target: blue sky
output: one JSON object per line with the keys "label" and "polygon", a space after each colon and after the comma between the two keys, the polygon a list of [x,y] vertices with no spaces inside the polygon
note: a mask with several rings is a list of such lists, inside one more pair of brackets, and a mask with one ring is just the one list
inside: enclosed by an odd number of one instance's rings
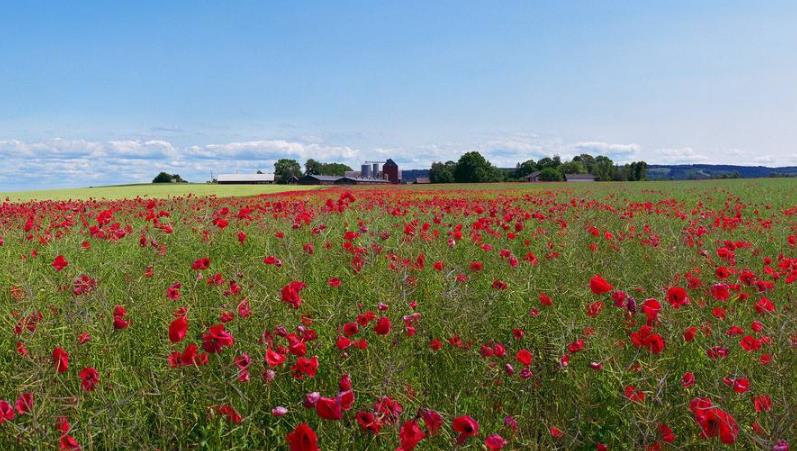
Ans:
{"label": "blue sky", "polygon": [[797,165],[797,2],[719,2],[509,2],[428,1],[376,2],[33,2],[5,4],[0,19],[0,183],[0,191],[149,181],[160,170],[179,173],[191,181],[205,181],[213,173],[271,169],[279,156],[346,162],[353,166],[366,159],[393,157],[404,168],[427,168],[431,161],[454,159],[466,150],[479,150],[501,167],[549,154],[605,153],[619,161],[643,159],[651,163],[717,163]]}

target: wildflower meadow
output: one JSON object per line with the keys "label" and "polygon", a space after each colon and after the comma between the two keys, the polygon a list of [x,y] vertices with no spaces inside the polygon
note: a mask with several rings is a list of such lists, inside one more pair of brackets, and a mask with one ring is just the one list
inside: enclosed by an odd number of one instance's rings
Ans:
{"label": "wildflower meadow", "polygon": [[559,449],[789,449],[797,440],[797,183],[791,179],[746,181],[513,184],[389,187],[338,187],[233,198],[187,195],[165,199],[6,201],[0,204],[0,442],[2,449],[288,449],[292,450]]}

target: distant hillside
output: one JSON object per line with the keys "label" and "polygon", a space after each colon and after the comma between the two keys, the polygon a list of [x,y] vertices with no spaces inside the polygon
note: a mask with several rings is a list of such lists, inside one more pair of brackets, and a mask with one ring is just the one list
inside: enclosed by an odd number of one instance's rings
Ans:
{"label": "distant hillside", "polygon": [[[662,165],[650,164],[647,170],[647,180],[687,180],[721,178],[750,178],[773,177],[797,177],[797,166],[779,167],[722,165],[702,164],[680,165]],[[429,169],[402,170],[402,180],[413,181],[419,177],[429,177]],[[516,168],[500,168],[501,170],[510,173]]]}
{"label": "distant hillside", "polygon": [[774,168],[759,166],[716,165],[708,164],[674,165],[660,165],[652,164],[648,166],[647,175],[647,180],[677,180],[723,178],[754,178],[780,176],[797,176],[797,166],[781,167]]}
{"label": "distant hillside", "polygon": [[429,177],[430,169],[412,169],[408,170],[402,170],[402,175],[401,173],[402,180],[407,181],[415,181],[419,177]]}

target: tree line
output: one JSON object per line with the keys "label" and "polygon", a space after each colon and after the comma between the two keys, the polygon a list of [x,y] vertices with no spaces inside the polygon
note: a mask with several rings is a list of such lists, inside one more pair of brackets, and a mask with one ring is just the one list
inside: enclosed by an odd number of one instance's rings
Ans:
{"label": "tree line", "polygon": [[582,154],[563,162],[560,156],[546,157],[536,161],[530,159],[518,164],[512,169],[497,168],[488,161],[479,152],[473,151],[462,155],[458,161],[436,162],[432,164],[429,175],[430,181],[434,183],[469,183],[515,181],[523,181],[531,174],[539,171],[538,180],[543,181],[560,181],[565,179],[568,174],[591,174],[599,181],[634,181],[645,180],[647,175],[647,163],[643,161],[629,163],[621,165],[616,164],[609,158],[602,155],[595,157],[588,154]]}
{"label": "tree line", "polygon": [[317,175],[344,176],[346,171],[350,171],[353,169],[346,164],[338,163],[325,163],[312,159],[308,159],[304,165],[304,172],[298,161],[291,159],[281,159],[274,163],[275,171],[274,171],[276,183],[288,183],[291,177],[300,177],[303,175]]}

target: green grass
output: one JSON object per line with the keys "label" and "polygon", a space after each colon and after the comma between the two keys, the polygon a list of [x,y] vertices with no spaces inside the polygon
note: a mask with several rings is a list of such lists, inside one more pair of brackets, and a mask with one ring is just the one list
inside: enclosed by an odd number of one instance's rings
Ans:
{"label": "green grass", "polygon": [[8,199],[12,201],[51,200],[119,199],[140,197],[159,198],[167,198],[192,194],[198,196],[238,197],[292,191],[317,189],[317,186],[285,185],[268,184],[264,185],[229,185],[207,184],[133,184],[128,185],[102,186],[98,187],[27,191],[19,192],[0,192],[0,199]]}
{"label": "green grass", "polygon": [[[675,182],[372,186],[346,187],[270,197],[177,197],[160,201],[0,203],[0,314],[0,400],[14,401],[23,391],[35,395],[34,411],[0,425],[0,449],[57,449],[60,436],[54,425],[59,416],[69,417],[73,435],[85,449],[285,449],[285,435],[303,421],[318,433],[321,449],[396,450],[400,423],[413,420],[421,407],[439,411],[445,420],[440,433],[421,442],[418,451],[454,448],[453,418],[468,414],[480,422],[480,433],[457,450],[482,450],[485,436],[498,432],[510,442],[506,449],[595,449],[595,443],[607,443],[610,449],[643,449],[659,441],[658,423],[667,423],[678,437],[670,449],[718,449],[719,441],[703,439],[688,406],[693,397],[707,397],[734,416],[742,430],[733,449],[771,448],[779,439],[797,441],[797,313],[797,282],[785,282],[797,267],[797,248],[788,237],[797,235],[797,179]],[[610,296],[591,293],[588,279],[597,273],[641,303],[656,297],[663,306],[654,327],[667,344],[659,355],[632,345],[629,335],[647,322],[639,307],[633,315],[615,306]],[[317,339],[306,341],[307,355],[320,357],[317,376],[295,380],[290,369],[298,357],[290,354],[270,384],[262,381],[267,332],[275,349],[289,344],[277,331],[298,332],[300,326],[317,331]],[[225,323],[236,341],[201,367],[170,368],[166,357],[201,339],[223,314],[235,311],[245,297],[252,313]],[[309,391],[334,398],[342,374],[350,374],[357,400],[341,421],[324,420],[302,403]],[[389,335],[377,335],[371,322],[351,338],[368,340],[367,349],[338,350],[337,339],[345,325],[369,310],[392,321]],[[385,395],[402,403],[400,422],[386,422],[376,437],[360,430],[353,415],[369,410]],[[710,292],[720,264],[735,272],[723,283],[736,284],[744,268],[774,285],[761,293],[756,285],[741,284],[727,301],[714,300]],[[188,333],[180,344],[169,341],[168,329],[178,307],[188,309]],[[296,311],[281,300],[281,288],[293,280],[304,281],[303,303]],[[664,301],[668,286],[687,287],[691,303],[677,310]],[[731,326],[767,340],[759,351],[745,352]],[[50,357],[56,345],[70,353],[69,371],[58,375]],[[80,370],[94,366],[101,376],[95,391],[81,389]],[[522,348],[533,353],[532,374],[525,380],[514,354]],[[74,281],[83,273],[97,280],[96,290],[80,295],[73,294]],[[239,382],[235,358],[245,353],[251,357],[251,381]],[[748,393],[734,393],[723,378],[747,376],[752,384]],[[213,408],[228,403],[244,417],[239,425],[224,419]],[[130,328],[114,330],[114,306],[125,306]],[[771,395],[772,411],[756,413],[752,397]],[[634,404],[623,396],[628,385],[646,392],[646,401]],[[481,347],[500,343],[506,348],[506,356],[482,357]],[[757,313],[754,304],[765,295],[777,306],[773,313]],[[715,345],[729,349],[729,358],[712,361],[705,351]],[[563,367],[559,362],[578,338],[586,343]],[[717,248],[739,245],[732,262],[718,258]],[[191,263],[204,256],[212,262],[201,278]],[[352,191],[357,200],[344,209],[338,201],[344,189]],[[180,300],[169,300],[166,290],[177,281],[182,285]],[[694,342],[685,342],[681,335],[688,326],[701,328]],[[682,388],[681,377],[688,370],[697,376],[694,387]],[[70,263],[59,272],[50,264],[60,254]],[[598,301],[605,305],[598,315],[589,317],[587,307]],[[414,335],[407,333],[404,321],[417,313]],[[127,196],[149,186],[114,187]],[[508,414],[520,424],[516,432],[503,425]],[[250,189],[282,187],[229,186],[244,196]],[[276,405],[289,408],[284,418],[270,415]],[[551,425],[566,432],[561,440],[550,437]],[[432,339],[441,339],[444,348],[434,353],[429,345]],[[539,293],[551,295],[553,306],[541,306]],[[216,273],[226,281],[218,286],[206,282]],[[759,437],[751,428],[756,420],[767,433]],[[280,258],[281,265],[264,265],[265,256]],[[227,293],[232,280],[242,288],[240,294]],[[339,289],[328,286],[330,276],[343,280]],[[761,334],[751,331],[754,319],[763,325]],[[91,334],[91,342],[78,344],[82,332]],[[758,363],[762,354],[772,355],[772,364]],[[507,282],[507,289],[492,288],[495,280]],[[529,251],[538,257],[537,265],[525,260]],[[713,308],[724,308],[727,318],[716,317]],[[26,346],[27,356],[18,354],[16,342]],[[702,282],[690,287],[686,273]],[[470,269],[474,260],[485,264],[481,270]],[[590,362],[601,362],[602,371],[592,370]],[[33,328],[25,321],[40,315]],[[220,215],[230,222],[220,229]],[[457,336],[462,346],[448,344]]]}

